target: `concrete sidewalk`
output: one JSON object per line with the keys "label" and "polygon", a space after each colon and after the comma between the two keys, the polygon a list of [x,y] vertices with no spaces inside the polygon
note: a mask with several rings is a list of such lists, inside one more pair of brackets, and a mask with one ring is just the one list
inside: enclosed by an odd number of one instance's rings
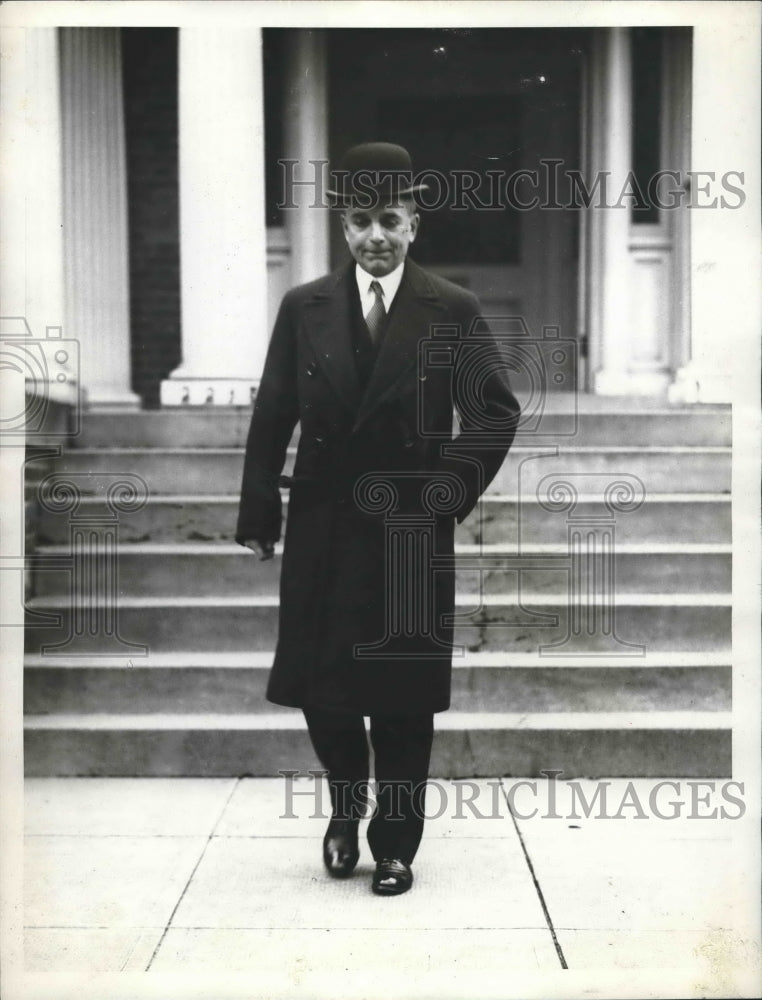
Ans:
{"label": "concrete sidewalk", "polygon": [[[571,799],[573,783],[536,780],[533,787],[506,778],[472,783],[437,781],[427,795],[427,831],[414,866],[415,886],[404,897],[378,898],[370,892],[371,857],[363,837],[359,867],[349,881],[332,881],[323,870],[319,852],[326,819],[313,817],[317,784],[308,778],[294,783],[293,818],[288,818],[287,787],[283,779],[29,779],[26,784],[25,965],[27,972],[122,972],[231,974],[253,972],[249,997],[377,996],[482,998],[506,995],[516,973],[554,977],[563,969],[604,973],[622,988],[611,995],[645,996],[646,992],[626,992],[647,971],[686,980],[686,996],[751,996],[743,985],[758,966],[756,894],[743,850],[739,850],[736,819],[688,819],[693,792],[685,781],[659,792],[658,809],[669,814],[669,801],[683,799],[683,817],[667,821],[650,814],[649,799],[656,781],[609,781],[604,811],[598,801],[589,819]],[[734,817],[740,809],[720,796],[720,781],[698,812],[723,807]],[[590,803],[601,782],[576,782]],[[635,798],[647,814],[638,819]]]}

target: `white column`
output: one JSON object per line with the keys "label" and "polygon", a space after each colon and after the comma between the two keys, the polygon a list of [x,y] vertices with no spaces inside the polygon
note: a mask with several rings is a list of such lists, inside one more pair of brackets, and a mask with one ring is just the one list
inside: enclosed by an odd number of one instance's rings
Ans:
{"label": "white column", "polygon": [[6,96],[3,131],[5,168],[2,179],[4,244],[2,334],[7,348],[14,356],[19,370],[25,373],[28,393],[73,405],[77,403],[77,343],[65,338],[64,317],[61,167],[61,133],[57,38],[55,28],[41,27],[11,31],[3,55],[3,91]]}
{"label": "white column", "polygon": [[[752,46],[735,44],[740,36],[738,24],[733,18],[696,24],[693,36],[691,171],[714,171],[713,181],[705,174],[692,177],[690,220],[691,328],[689,362],[678,372],[669,397],[675,401],[731,402],[733,364],[745,364],[746,351],[742,345],[754,344],[759,332],[755,328],[758,298],[752,262],[758,259],[758,209],[757,186],[759,159],[758,124],[745,95],[751,92],[748,85],[760,74]],[[740,196],[724,191],[720,179],[729,171],[745,172],[745,185],[734,173],[729,182],[744,189],[742,206]],[[721,206],[723,195],[731,208]]]}
{"label": "white column", "polygon": [[179,39],[179,132],[182,329],[182,363],[160,387],[163,405],[248,405],[262,371],[268,338],[266,315],[267,307],[261,29],[244,27],[208,27],[181,28]]}
{"label": "white column", "polygon": [[[595,391],[602,394],[621,394],[629,391],[628,364],[630,352],[628,314],[630,283],[629,230],[629,199],[622,207],[598,209],[603,215],[600,225],[602,274],[601,279],[601,323],[599,351],[603,367],[595,374]],[[631,164],[631,138],[632,122],[630,38],[628,28],[612,28],[606,31],[603,80],[605,88],[602,129],[603,138],[600,163],[594,166],[608,173],[609,202],[613,202],[621,191]]]}
{"label": "white column", "polygon": [[[687,186],[687,173],[691,165],[692,51],[692,28],[686,27],[672,32],[667,40],[667,55],[664,84],[670,97],[663,106],[666,150],[664,161],[670,168],[680,171],[683,193]],[[685,200],[679,209],[668,212],[673,244],[673,277],[672,318],[669,349],[672,384],[668,386],[668,398],[680,401],[680,387],[675,394],[676,385],[683,386],[678,372],[690,359],[691,326],[690,305],[691,280],[690,265],[690,253],[691,211]],[[689,389],[687,402],[696,396]]]}
{"label": "white column", "polygon": [[111,28],[65,28],[60,30],[61,81],[62,103],[66,332],[80,343],[81,376],[89,405],[131,407],[138,405],[138,398],[130,389],[129,273],[126,175],[120,30]]}
{"label": "white column", "polygon": [[[320,167],[311,161],[328,161],[327,90],[327,57],[324,31],[301,29],[291,34],[286,76],[285,139],[286,159],[295,160],[294,177],[298,180],[315,181]],[[297,207],[285,210],[286,225],[291,251],[291,283],[295,285],[309,281],[326,273],[330,262],[329,239],[330,209],[316,206],[316,202],[325,199],[313,186],[297,186],[293,189],[293,201]],[[328,167],[323,170],[324,180],[328,179]]]}
{"label": "white column", "polygon": [[34,334],[44,334],[46,327],[64,325],[63,247],[62,236],[61,131],[56,28],[37,28],[26,31],[27,125],[27,155],[24,171],[26,190],[26,250],[24,267],[26,276],[26,319]]}

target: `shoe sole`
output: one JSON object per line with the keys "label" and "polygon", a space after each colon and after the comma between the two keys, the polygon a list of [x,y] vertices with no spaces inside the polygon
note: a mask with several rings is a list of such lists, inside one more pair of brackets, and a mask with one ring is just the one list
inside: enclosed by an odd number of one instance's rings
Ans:
{"label": "shoe sole", "polygon": [[375,884],[372,885],[372,890],[374,894],[381,895],[399,895],[409,891],[413,884],[412,879],[408,884],[400,886],[386,886]]}
{"label": "shoe sole", "polygon": [[326,865],[325,868],[330,876],[337,879],[346,879],[354,873],[356,866],[356,861],[350,868],[339,870],[333,869]]}

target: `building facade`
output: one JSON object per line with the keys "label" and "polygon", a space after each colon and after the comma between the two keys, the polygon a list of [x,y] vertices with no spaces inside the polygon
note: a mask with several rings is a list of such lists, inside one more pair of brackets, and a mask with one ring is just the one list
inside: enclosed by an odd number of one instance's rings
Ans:
{"label": "building facade", "polygon": [[[256,389],[277,304],[286,288],[326,272],[342,258],[341,237],[319,193],[344,147],[376,137],[405,143],[428,183],[416,256],[421,263],[475,290],[490,318],[521,317],[528,337],[540,342],[549,333],[574,344],[559,366],[558,388],[608,395],[662,396],[676,402],[730,401],[730,359],[722,329],[723,301],[732,282],[727,248],[744,195],[738,131],[731,113],[719,130],[713,107],[737,82],[717,36],[727,30],[719,22],[709,27],[437,30],[430,29],[90,28],[8,29],[6,71],[23,100],[7,128],[23,149],[25,169],[9,178],[26,249],[5,315],[24,316],[34,337],[59,328],[79,343],[78,379],[91,407],[248,405]],[[448,188],[440,198],[436,170]]]}
{"label": "building facade", "polygon": [[234,540],[244,442],[275,312],[285,289],[324,273],[345,258],[340,228],[322,197],[328,170],[352,144],[379,137],[406,144],[422,182],[416,260],[477,292],[494,329],[515,341],[511,374],[525,414],[520,439],[473,516],[457,528],[460,657],[453,672],[453,706],[432,774],[531,774],[560,761],[567,776],[730,776],[737,645],[731,649],[734,606],[754,589],[734,587],[731,548],[744,434],[757,416],[730,397],[752,352],[749,263],[759,251],[751,144],[757,125],[738,102],[755,71],[732,15],[685,28],[279,29],[204,23],[200,27],[5,29],[0,74],[8,162],[0,191],[6,246],[4,320],[17,359],[38,359],[35,390],[75,404],[81,387],[91,412],[50,439],[26,433],[26,544],[19,542],[11,569],[24,574],[15,619],[24,629],[25,763],[28,774],[275,775],[284,765],[313,766],[302,716],[291,712],[274,726],[264,693],[276,640],[281,550],[260,566]]}

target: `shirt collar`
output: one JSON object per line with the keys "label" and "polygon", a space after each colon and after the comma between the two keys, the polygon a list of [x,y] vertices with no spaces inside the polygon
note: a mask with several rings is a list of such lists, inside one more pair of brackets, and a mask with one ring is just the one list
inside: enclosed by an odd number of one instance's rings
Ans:
{"label": "shirt collar", "polygon": [[385,307],[388,310],[399,288],[403,276],[405,263],[404,259],[400,265],[387,275],[380,277],[375,277],[364,270],[360,265],[356,264],[355,274],[357,284],[361,297],[370,294],[370,286],[373,281],[378,281],[383,291],[383,299]]}

